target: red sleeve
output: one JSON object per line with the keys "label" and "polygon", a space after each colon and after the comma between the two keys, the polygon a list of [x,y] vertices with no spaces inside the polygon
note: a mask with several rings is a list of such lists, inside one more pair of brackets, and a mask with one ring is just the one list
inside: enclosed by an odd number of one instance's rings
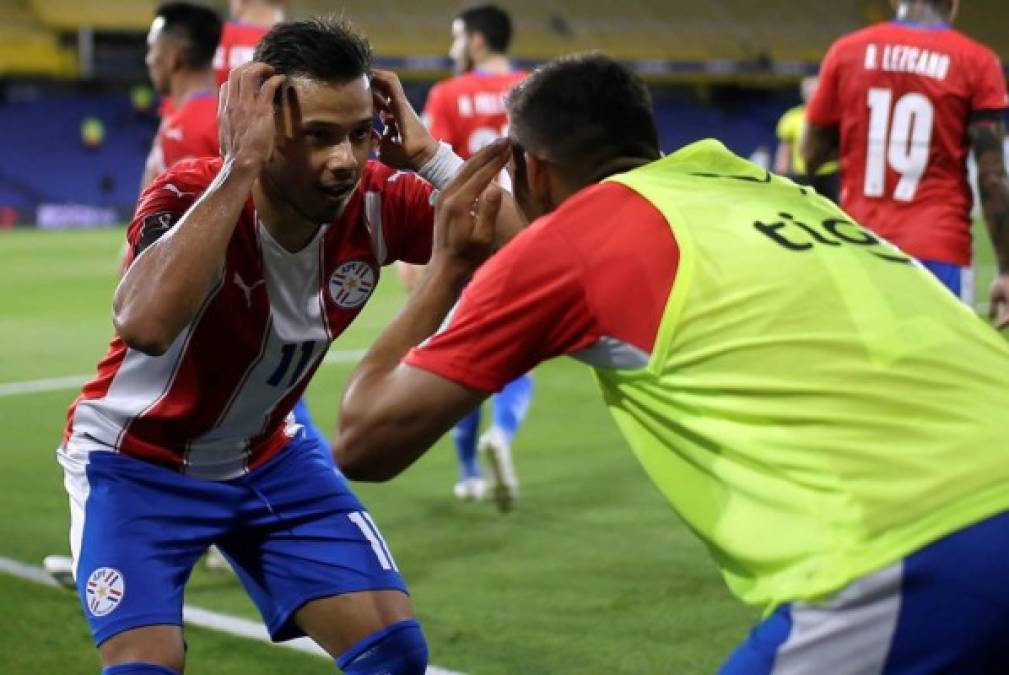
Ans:
{"label": "red sleeve", "polygon": [[414,264],[426,264],[430,258],[432,248],[434,215],[434,189],[432,185],[415,174],[397,171],[386,178],[381,195],[382,233],[387,249],[384,265],[398,260]]}
{"label": "red sleeve", "polygon": [[601,334],[585,296],[582,266],[561,239],[538,227],[523,233],[481,268],[440,332],[407,355],[405,362],[466,386],[490,393],[498,391],[511,381],[547,359],[586,348],[597,342]]}
{"label": "red sleeve", "polygon": [[827,53],[821,66],[819,74],[819,82],[813,97],[809,102],[806,111],[806,120],[819,127],[832,127],[840,124],[840,106],[839,55],[840,47],[836,42]]}
{"label": "red sleeve", "polygon": [[449,113],[449,93],[443,84],[435,84],[430,91],[424,109],[424,116],[430,132],[435,139],[442,140],[454,146],[452,132],[453,127]]}
{"label": "red sleeve", "polygon": [[973,111],[986,110],[1001,110],[1009,107],[1009,95],[1007,95],[1006,81],[999,58],[994,53],[984,50],[978,64],[977,83],[972,94],[971,105]]}
{"label": "red sleeve", "polygon": [[158,240],[173,227],[196,200],[204,188],[195,186],[193,180],[174,171],[168,171],[157,178],[145,189],[141,196],[134,216],[127,230],[128,253],[124,265],[124,269],[129,267],[135,257]]}

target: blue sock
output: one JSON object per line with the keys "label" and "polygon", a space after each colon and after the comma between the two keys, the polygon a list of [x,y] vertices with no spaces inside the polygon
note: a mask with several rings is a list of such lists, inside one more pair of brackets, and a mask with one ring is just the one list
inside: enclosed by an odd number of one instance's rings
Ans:
{"label": "blue sock", "polygon": [[506,385],[501,392],[494,396],[492,400],[493,416],[493,427],[499,428],[510,442],[524,420],[532,400],[534,387],[531,375],[525,374]]}
{"label": "blue sock", "polygon": [[332,453],[330,441],[321,433],[314,423],[304,398],[302,396],[295,405],[292,411],[295,417],[296,422],[303,426],[306,434],[317,442],[320,450],[320,454],[330,466],[336,469],[335,460]]}
{"label": "blue sock", "polygon": [[336,662],[339,668],[347,675],[424,675],[428,661],[428,648],[425,638],[418,622],[414,620],[405,620],[388,626],[364,638],[341,655]]}
{"label": "blue sock", "polygon": [[480,427],[481,413],[479,406],[456,424],[452,430],[452,435],[455,445],[461,479],[479,477],[481,473],[476,457],[477,451],[477,435]]}
{"label": "blue sock", "polygon": [[154,664],[139,662],[127,663],[104,667],[101,675],[180,675],[177,671],[168,667]]}

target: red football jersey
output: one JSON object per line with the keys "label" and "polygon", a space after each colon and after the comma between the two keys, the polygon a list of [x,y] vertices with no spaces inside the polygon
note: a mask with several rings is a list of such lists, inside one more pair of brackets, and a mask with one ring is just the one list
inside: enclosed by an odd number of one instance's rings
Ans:
{"label": "red football jersey", "polygon": [[160,154],[161,172],[184,159],[203,157],[216,157],[220,154],[217,115],[218,100],[215,92],[207,91],[191,96],[161,121],[156,140],[156,152]]}
{"label": "red football jersey", "polygon": [[490,394],[549,358],[565,354],[601,368],[638,369],[647,365],[678,268],[679,249],[667,221],[651,203],[626,186],[616,183],[603,183],[589,187],[564,202],[556,211],[536,221],[479,269],[442,331],[407,354],[406,363]]}
{"label": "red football jersey", "polygon": [[252,60],[255,48],[261,38],[269,32],[270,28],[258,25],[229,20],[223,25],[220,42],[214,57],[213,66],[218,86],[226,82],[231,70]]}
{"label": "red football jersey", "polygon": [[[93,378],[70,408],[64,440],[67,452],[116,451],[198,477],[219,480],[235,477],[263,463],[285,446],[295,431],[287,417],[332,343],[358,315],[378,282],[380,267],[398,259],[417,264],[426,263],[431,253],[433,219],[432,186],[412,174],[399,172],[369,161],[360,184],[337,222],[321,226],[316,236],[298,253],[280,247],[259,219],[250,196],[229,243],[224,264],[197,315],[163,355],[154,357],[129,348],[117,335]],[[181,162],[153,182],[144,193],[127,234],[131,259],[173,227],[218,174],[222,160],[206,158]]]}
{"label": "red football jersey", "polygon": [[970,149],[966,131],[972,112],[1003,109],[1009,106],[1004,75],[998,58],[991,50],[948,27],[892,22],[873,26],[841,38],[830,48],[821,68],[819,89],[807,109],[807,119],[816,126],[840,128],[841,204],[854,218],[920,259],[966,265],[971,261],[970,209],[972,196],[967,180],[966,159]]}
{"label": "red football jersey", "polygon": [[424,115],[433,136],[450,144],[458,155],[466,160],[483,147],[507,134],[507,116],[504,104],[505,97],[516,84],[527,75],[523,72],[514,72],[502,74],[491,74],[475,71],[436,84],[430,91],[425,106]]}

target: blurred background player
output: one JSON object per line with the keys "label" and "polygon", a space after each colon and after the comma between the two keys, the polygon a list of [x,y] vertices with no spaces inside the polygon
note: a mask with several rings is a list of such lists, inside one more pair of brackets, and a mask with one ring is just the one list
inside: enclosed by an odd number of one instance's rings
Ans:
{"label": "blurred background player", "polygon": [[923,262],[954,293],[973,306],[971,219],[971,191],[967,181],[966,157],[972,148],[975,154],[982,207],[995,250],[998,269],[991,291],[990,313],[1000,327],[1009,324],[1009,193],[1003,156],[1004,114],[1009,104],[1002,67],[996,53],[950,27],[958,8],[958,0],[905,0],[893,3],[897,19],[849,34],[833,44],[821,65],[820,84],[807,110],[808,125],[802,151],[810,172],[840,154],[842,181],[841,205],[849,214]]}
{"label": "blurred background player", "polygon": [[[468,158],[487,144],[507,134],[507,116],[504,103],[505,96],[527,73],[513,69],[508,53],[512,37],[512,22],[507,12],[494,4],[483,4],[464,9],[451,23],[452,39],[450,53],[457,76],[432,86],[424,110],[424,119],[434,137],[450,144],[461,157]],[[460,500],[479,500],[490,495],[502,511],[512,508],[518,496],[518,481],[511,454],[511,442],[527,414],[533,395],[533,378],[526,373],[510,383],[491,400],[492,418],[490,428],[478,439],[481,422],[481,411],[479,407],[453,427],[452,436],[458,457],[460,478],[453,491]],[[400,265],[401,276],[409,289],[415,285],[419,269],[412,266]],[[488,463],[492,476],[489,484],[484,480],[477,457],[478,450]]]}
{"label": "blurred background player", "polygon": [[779,120],[776,130],[778,143],[773,171],[778,174],[787,176],[802,184],[811,186],[821,194],[837,202],[839,197],[838,161],[832,161],[825,163],[811,176],[807,174],[806,166],[801,154],[801,141],[805,126],[806,106],[814,93],[818,84],[818,77],[804,77],[800,84],[800,92],[803,103],[785,112]]}
{"label": "blurred background player", "polygon": [[284,20],[287,0],[230,0],[229,7],[230,17],[223,27],[222,35],[213,60],[214,74],[218,85],[225,83],[231,70],[252,60],[255,46],[271,27]]}
{"label": "blurred background player", "polygon": [[217,156],[219,152],[217,113],[217,91],[212,62],[222,34],[221,20],[215,12],[205,7],[182,2],[160,5],[147,36],[148,49],[145,60],[151,82],[156,92],[171,101],[152,144],[142,179],[142,188],[146,188],[155,177],[180,160],[195,157]]}

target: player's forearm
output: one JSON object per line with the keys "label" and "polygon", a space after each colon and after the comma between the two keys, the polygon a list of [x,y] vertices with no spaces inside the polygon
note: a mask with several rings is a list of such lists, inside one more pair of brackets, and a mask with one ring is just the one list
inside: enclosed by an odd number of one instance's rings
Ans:
{"label": "player's forearm", "polygon": [[410,350],[436,332],[456,301],[465,283],[465,273],[433,263],[426,267],[418,284],[397,316],[374,343],[351,375],[341,407],[341,429],[345,430],[355,424],[367,424],[369,415],[376,411],[373,401],[381,396],[390,385],[390,376]]}
{"label": "player's forearm", "polygon": [[226,163],[206,192],[189,210],[171,231],[137,258],[124,276],[116,292],[114,302],[114,323],[119,334],[130,347],[155,355],[164,353],[179,334],[194,318],[223,265],[229,241],[258,172],[251,168]]}
{"label": "player's forearm", "polygon": [[450,427],[458,415],[434,404],[431,396],[416,396],[403,391],[409,388],[403,377],[425,377],[417,373],[403,373],[409,368],[400,364],[408,351],[436,332],[454,304],[465,283],[466,272],[448,268],[435,262],[426,268],[419,284],[399,314],[373,345],[351,375],[342,402],[340,414],[340,433],[332,448],[337,462],[349,477],[358,480],[387,480],[407,467]]}
{"label": "player's forearm", "polygon": [[986,176],[979,176],[979,185],[981,196],[982,208],[995,253],[999,274],[1009,274],[1009,181],[1004,172],[1000,175],[994,173]]}
{"label": "player's forearm", "polygon": [[800,152],[806,167],[806,174],[812,176],[826,163],[837,158],[838,148],[838,136],[836,130],[820,127],[812,124],[807,124],[802,137],[800,148]]}
{"label": "player's forearm", "polygon": [[978,183],[983,213],[994,248],[999,274],[1009,274],[1009,181],[1007,177],[1004,156],[1003,141],[1005,133],[1003,124],[998,120],[985,117],[972,123],[969,128],[969,134],[978,169]]}

